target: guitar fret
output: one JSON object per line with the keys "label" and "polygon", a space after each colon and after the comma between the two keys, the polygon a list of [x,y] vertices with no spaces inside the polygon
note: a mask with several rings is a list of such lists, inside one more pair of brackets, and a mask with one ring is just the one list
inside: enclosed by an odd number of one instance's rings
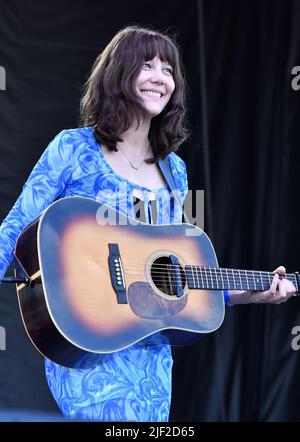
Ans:
{"label": "guitar fret", "polygon": [[253,272],[254,279],[253,277],[254,285],[254,290],[258,291],[262,288],[260,286],[261,284],[261,278],[259,274],[258,273],[260,272],[255,272],[257,271]]}
{"label": "guitar fret", "polygon": [[269,286],[271,286],[272,280],[273,278],[271,274],[269,272],[268,276],[269,280]]}
{"label": "guitar fret", "polygon": [[[247,270],[246,272],[247,276],[247,280],[249,289],[250,290],[252,289],[254,285],[254,281],[253,274],[251,271]],[[252,281],[251,279],[252,277]]]}
{"label": "guitar fret", "polygon": [[261,283],[261,287],[262,285],[261,290],[264,291],[264,285],[262,277],[262,272],[258,272],[260,273]]}
{"label": "guitar fret", "polygon": [[257,273],[259,272],[255,271],[253,272],[254,278],[254,290],[259,291],[261,290],[261,279],[259,275]]}
{"label": "guitar fret", "polygon": [[254,286],[254,290],[257,290],[257,284],[256,286],[257,279],[256,281],[256,276],[253,271],[253,278]]}
{"label": "guitar fret", "polygon": [[223,286],[223,281],[221,269],[217,268],[216,271],[217,278],[218,284],[218,288],[222,288]]}
{"label": "guitar fret", "polygon": [[219,288],[219,287],[217,275],[217,270],[218,269],[214,268],[215,274],[216,286],[218,290]]}
{"label": "guitar fret", "polygon": [[261,283],[261,279],[259,273],[259,272],[254,271],[252,272],[253,278],[253,285],[252,290],[257,291],[261,290],[260,289]]}
{"label": "guitar fret", "polygon": [[192,275],[192,266],[186,266],[186,272],[187,276],[188,284],[190,288],[195,288],[194,284],[193,286]]}
{"label": "guitar fret", "polygon": [[209,288],[213,288],[213,284],[212,275],[211,269],[209,266],[209,270],[211,281],[211,287]]}
{"label": "guitar fret", "polygon": [[197,286],[198,288],[199,286],[199,272],[197,266],[195,269],[196,274]]}
{"label": "guitar fret", "polygon": [[207,288],[210,288],[209,283],[209,267],[207,267],[206,270],[207,284]]}
{"label": "guitar fret", "polygon": [[191,266],[192,276],[193,282],[193,286],[196,287],[195,283],[194,272],[194,268],[195,267]]}
{"label": "guitar fret", "polygon": [[222,269],[219,268],[218,271],[220,284],[222,289],[224,288],[224,284],[223,273]]}
{"label": "guitar fret", "polygon": [[200,269],[201,284],[202,287],[204,287],[204,283],[202,269]]}
{"label": "guitar fret", "polygon": [[235,280],[234,271],[232,268],[231,273],[232,271],[232,277],[233,281],[234,289],[236,289],[236,285]]}
{"label": "guitar fret", "polygon": [[227,280],[228,286],[226,287],[225,288],[225,289],[229,289],[229,282],[228,273],[227,269],[225,269],[225,274],[227,278]]}
{"label": "guitar fret", "polygon": [[244,271],[246,279],[247,288],[249,291],[249,284],[247,275],[247,271]]}
{"label": "guitar fret", "polygon": [[206,280],[206,284],[205,287],[208,288],[208,282],[206,268],[204,268],[204,272]]}
{"label": "guitar fret", "polygon": [[240,281],[240,289],[244,288],[243,287],[241,277],[240,270],[238,270],[239,277]]}
{"label": "guitar fret", "polygon": [[204,267],[205,282],[205,288],[209,288],[208,277],[207,271],[207,267]]}
{"label": "guitar fret", "polygon": [[224,282],[222,269],[219,269],[219,278],[221,285],[222,288],[224,288]]}

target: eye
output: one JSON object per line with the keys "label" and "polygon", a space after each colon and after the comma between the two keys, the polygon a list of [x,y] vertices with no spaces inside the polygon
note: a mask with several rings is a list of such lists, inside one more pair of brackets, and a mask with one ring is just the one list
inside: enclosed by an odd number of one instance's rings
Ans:
{"label": "eye", "polygon": [[142,66],[144,69],[145,66],[151,68],[151,64],[148,62],[143,62]]}
{"label": "eye", "polygon": [[173,68],[171,67],[165,67],[164,70],[168,72],[168,73],[172,75],[173,73]]}

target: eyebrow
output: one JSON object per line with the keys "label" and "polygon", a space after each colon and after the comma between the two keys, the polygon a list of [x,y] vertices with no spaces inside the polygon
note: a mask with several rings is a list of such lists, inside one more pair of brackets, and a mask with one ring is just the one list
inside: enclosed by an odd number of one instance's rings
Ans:
{"label": "eyebrow", "polygon": [[[152,61],[155,57],[151,59],[146,57],[143,57],[144,61]],[[160,62],[168,64],[172,66],[172,63],[166,60]]]}

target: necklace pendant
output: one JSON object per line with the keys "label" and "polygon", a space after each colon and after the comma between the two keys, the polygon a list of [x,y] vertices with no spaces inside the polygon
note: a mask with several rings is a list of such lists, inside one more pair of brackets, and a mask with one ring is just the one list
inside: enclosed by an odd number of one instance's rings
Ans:
{"label": "necklace pendant", "polygon": [[130,165],[133,169],[138,170],[138,167],[134,166],[132,162],[130,162]]}

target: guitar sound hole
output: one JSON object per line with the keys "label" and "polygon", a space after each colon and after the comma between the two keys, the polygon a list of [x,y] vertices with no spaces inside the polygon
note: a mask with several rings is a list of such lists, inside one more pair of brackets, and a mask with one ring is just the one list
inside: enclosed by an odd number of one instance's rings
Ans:
{"label": "guitar sound hole", "polygon": [[176,296],[179,285],[181,284],[183,289],[184,289],[186,282],[186,276],[184,270],[180,264],[176,265],[172,264],[171,259],[166,256],[158,258],[152,263],[151,270],[151,277],[154,285],[162,292],[167,295],[172,296]]}

